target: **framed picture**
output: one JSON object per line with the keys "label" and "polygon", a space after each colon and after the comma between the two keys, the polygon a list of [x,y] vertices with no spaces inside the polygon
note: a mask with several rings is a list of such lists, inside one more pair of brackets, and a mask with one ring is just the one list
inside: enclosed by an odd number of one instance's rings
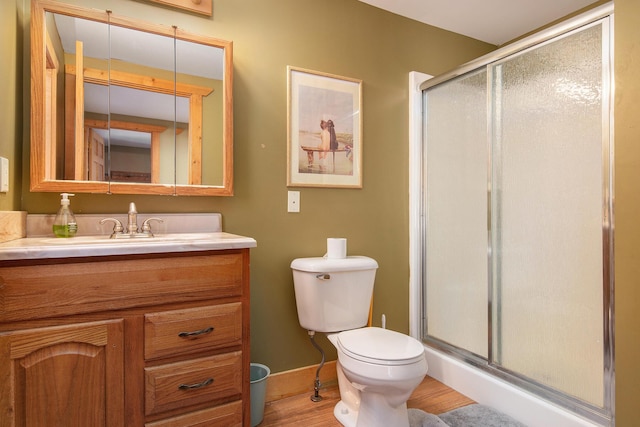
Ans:
{"label": "framed picture", "polygon": [[149,0],[152,2],[171,6],[185,10],[209,16],[212,16],[213,10],[213,0]]}
{"label": "framed picture", "polygon": [[362,188],[362,103],[361,80],[354,79],[288,66],[287,70],[288,76],[288,136],[287,187],[317,187]]}

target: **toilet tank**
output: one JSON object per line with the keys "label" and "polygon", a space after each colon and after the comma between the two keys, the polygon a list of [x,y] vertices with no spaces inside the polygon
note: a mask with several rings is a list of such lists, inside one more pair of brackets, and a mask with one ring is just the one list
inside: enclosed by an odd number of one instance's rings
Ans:
{"label": "toilet tank", "polygon": [[350,256],[342,259],[320,258],[300,258],[292,261],[291,266],[293,273],[294,285],[298,316],[300,325],[308,330],[319,332],[335,332],[359,328],[367,324],[374,284],[375,275],[378,265],[376,261],[370,258],[362,256]]}

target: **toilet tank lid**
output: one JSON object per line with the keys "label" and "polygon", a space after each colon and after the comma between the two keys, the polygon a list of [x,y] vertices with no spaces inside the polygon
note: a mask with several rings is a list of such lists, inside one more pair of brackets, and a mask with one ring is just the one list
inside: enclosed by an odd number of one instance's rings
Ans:
{"label": "toilet tank lid", "polygon": [[294,259],[291,264],[291,269],[307,272],[328,272],[351,271],[377,269],[378,265],[374,259],[363,256],[350,256],[341,259],[318,257]]}

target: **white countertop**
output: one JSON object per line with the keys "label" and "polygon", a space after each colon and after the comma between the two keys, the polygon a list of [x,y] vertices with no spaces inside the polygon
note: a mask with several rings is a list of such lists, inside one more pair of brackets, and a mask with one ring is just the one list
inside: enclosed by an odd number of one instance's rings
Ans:
{"label": "white countertop", "polygon": [[156,253],[183,252],[250,248],[258,246],[253,238],[222,232],[222,219],[220,213],[194,213],[178,214],[164,213],[158,214],[138,214],[138,225],[147,218],[156,217],[162,218],[162,222],[152,222],[154,237],[141,237],[110,239],[113,223],[100,224],[100,220],[107,217],[116,218],[126,225],[127,214],[114,215],[98,214],[75,214],[78,225],[78,234],[71,238],[56,238],[52,232],[52,226],[55,215],[42,215],[36,214],[27,216],[27,237],[0,243],[0,260],[46,259]]}
{"label": "white countertop", "polygon": [[5,260],[38,259],[98,256],[137,254],[199,251],[250,248],[258,246],[256,241],[252,238],[232,234],[224,232],[210,232],[206,233],[182,233],[160,234],[150,238],[110,239],[108,235],[90,236],[78,236],[70,238],[42,237],[29,237],[0,243],[0,261]]}

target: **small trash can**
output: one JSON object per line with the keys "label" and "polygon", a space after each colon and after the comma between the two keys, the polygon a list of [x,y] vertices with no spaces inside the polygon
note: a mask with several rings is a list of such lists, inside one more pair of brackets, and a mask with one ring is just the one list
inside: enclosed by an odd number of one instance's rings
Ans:
{"label": "small trash can", "polygon": [[263,421],[265,402],[267,377],[270,375],[270,369],[265,365],[257,363],[250,363],[250,388],[251,410],[251,427],[255,427]]}

